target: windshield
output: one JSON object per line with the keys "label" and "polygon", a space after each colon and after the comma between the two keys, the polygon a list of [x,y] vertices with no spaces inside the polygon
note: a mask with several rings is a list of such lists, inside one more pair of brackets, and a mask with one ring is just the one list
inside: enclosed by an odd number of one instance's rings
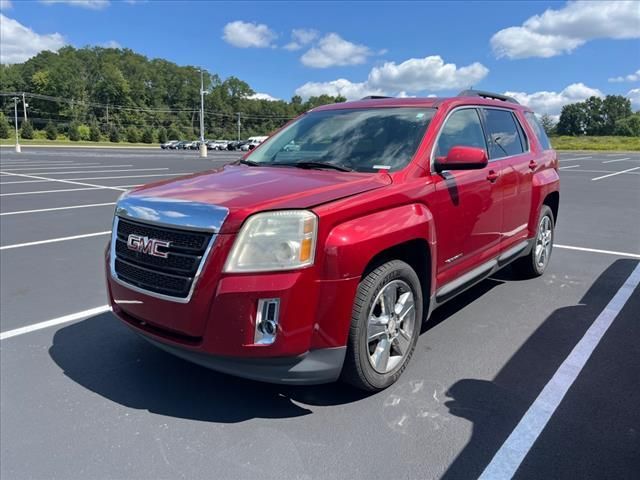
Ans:
{"label": "windshield", "polygon": [[387,168],[392,171],[399,170],[409,163],[418,146],[435,111],[431,108],[374,108],[372,109],[352,109],[311,112],[293,123],[266,141],[263,146],[247,158],[252,164],[265,165],[312,165],[321,169],[323,163],[359,172],[373,172],[381,168]]}

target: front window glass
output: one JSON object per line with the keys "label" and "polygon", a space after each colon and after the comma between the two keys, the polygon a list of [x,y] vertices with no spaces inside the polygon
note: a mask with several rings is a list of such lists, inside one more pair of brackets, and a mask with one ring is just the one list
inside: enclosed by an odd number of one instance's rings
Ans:
{"label": "front window glass", "polygon": [[415,108],[383,108],[332,110],[312,112],[304,116],[265,142],[263,146],[248,157],[247,161],[253,162],[263,165],[308,165],[327,164],[360,172],[374,172],[379,167],[387,167],[392,171],[399,170],[408,164],[416,151],[435,110],[430,108]]}
{"label": "front window glass", "polygon": [[476,147],[486,149],[484,135],[478,113],[476,109],[464,109],[456,111],[449,116],[438,138],[436,149],[436,157],[446,156],[451,148],[457,146],[463,146]]}

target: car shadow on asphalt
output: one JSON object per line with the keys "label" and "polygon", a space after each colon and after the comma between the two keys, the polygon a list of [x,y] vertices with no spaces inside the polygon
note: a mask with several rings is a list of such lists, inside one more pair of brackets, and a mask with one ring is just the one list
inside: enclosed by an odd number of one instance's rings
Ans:
{"label": "car shadow on asphalt", "polygon": [[[640,335],[640,288],[636,290],[607,332],[516,473],[515,478],[632,478],[640,469],[640,397],[638,369],[640,362],[640,347],[637,340]],[[639,262],[634,260],[621,259],[614,262],[597,278],[577,305],[561,308],[553,312],[526,341],[491,381],[479,379],[462,379],[449,387],[445,404],[452,415],[467,419],[474,425],[470,440],[444,474],[443,479],[478,478],[555,372],[623,284]]]}
{"label": "car shadow on asphalt", "polygon": [[[372,395],[341,383],[312,386],[287,386],[262,383],[222,374],[188,362],[160,350],[148,343],[108,312],[59,329],[54,336],[49,352],[52,359],[70,379],[103,397],[127,407],[169,416],[204,421],[226,423],[240,422],[253,418],[285,418],[309,415],[313,411],[303,406],[324,406],[341,405],[362,400]],[[428,321],[423,324],[421,334],[426,332],[476,300],[504,281],[487,279],[436,310]]]}

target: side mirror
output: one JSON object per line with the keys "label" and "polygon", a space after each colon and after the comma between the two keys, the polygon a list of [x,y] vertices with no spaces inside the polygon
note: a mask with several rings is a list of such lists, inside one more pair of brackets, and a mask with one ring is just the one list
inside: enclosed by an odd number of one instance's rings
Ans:
{"label": "side mirror", "polygon": [[454,146],[449,151],[446,157],[437,157],[435,160],[435,169],[438,173],[444,170],[459,170],[482,169],[486,167],[488,163],[487,153],[483,148],[464,146]]}

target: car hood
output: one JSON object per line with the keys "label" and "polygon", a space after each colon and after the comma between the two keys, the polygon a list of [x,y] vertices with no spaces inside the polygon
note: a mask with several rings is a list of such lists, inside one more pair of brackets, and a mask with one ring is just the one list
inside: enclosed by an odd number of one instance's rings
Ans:
{"label": "car hood", "polygon": [[230,212],[220,233],[232,233],[238,230],[245,218],[253,213],[266,210],[310,208],[325,203],[379,188],[391,183],[391,177],[385,173],[376,174],[303,169],[288,167],[258,167],[242,165],[228,165],[221,168],[143,186],[130,191],[127,197],[153,198],[167,200],[175,200],[182,204],[190,202],[225,207]]}

